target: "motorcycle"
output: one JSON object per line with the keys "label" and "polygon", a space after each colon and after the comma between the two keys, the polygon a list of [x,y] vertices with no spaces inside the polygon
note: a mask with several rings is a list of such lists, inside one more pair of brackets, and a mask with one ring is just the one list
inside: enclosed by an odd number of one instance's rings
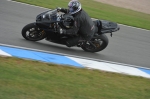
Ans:
{"label": "motorcycle", "polygon": [[[45,39],[51,42],[65,45],[65,41],[69,38],[72,38],[76,36],[80,36],[78,34],[76,35],[66,35],[58,33],[58,28],[63,28],[67,29],[72,27],[64,25],[66,24],[64,20],[68,15],[63,13],[58,12],[57,9],[52,9],[54,10],[49,10],[42,13],[36,16],[36,22],[30,23],[23,27],[22,31],[22,35],[26,40],[33,41],[39,41]],[[100,32],[94,34],[93,38],[89,41],[82,41],[80,42],[75,46],[80,47],[85,51],[90,52],[98,52],[104,50],[107,46],[109,42],[108,37],[104,34],[107,33],[111,33],[111,37],[112,36],[112,32],[115,32],[119,30],[120,28],[117,23],[112,22],[104,20],[93,20],[94,24],[98,27],[98,31]],[[73,22],[72,20],[72,23],[69,23],[70,26]]]}

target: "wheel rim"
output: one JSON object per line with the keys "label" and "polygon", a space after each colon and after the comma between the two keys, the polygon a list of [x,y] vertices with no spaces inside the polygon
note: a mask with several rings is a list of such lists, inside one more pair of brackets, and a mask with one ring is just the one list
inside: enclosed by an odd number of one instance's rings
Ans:
{"label": "wheel rim", "polygon": [[31,40],[37,40],[42,38],[43,36],[42,30],[38,29],[40,28],[32,27],[34,28],[30,28],[30,29],[26,31],[26,37]]}
{"label": "wheel rim", "polygon": [[88,43],[86,45],[87,50],[98,50],[102,47],[103,43],[104,42],[100,39],[95,39],[91,41],[95,46],[95,47]]}

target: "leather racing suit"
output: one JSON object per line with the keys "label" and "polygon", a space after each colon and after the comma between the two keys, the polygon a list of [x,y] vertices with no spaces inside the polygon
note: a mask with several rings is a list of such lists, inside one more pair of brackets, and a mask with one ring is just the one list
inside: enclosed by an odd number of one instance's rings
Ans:
{"label": "leather racing suit", "polygon": [[[78,34],[79,34],[79,37],[71,38],[66,41],[66,45],[69,47],[77,45],[80,40],[84,40],[88,41],[91,40],[92,36],[93,38],[94,33],[98,31],[97,27],[95,25],[92,20],[86,12],[82,9],[80,9],[82,10],[72,15],[74,18],[74,24],[72,28],[71,29],[67,29],[65,30],[65,34],[73,35]],[[68,9],[63,9],[63,8],[59,11],[66,13],[68,13]]]}

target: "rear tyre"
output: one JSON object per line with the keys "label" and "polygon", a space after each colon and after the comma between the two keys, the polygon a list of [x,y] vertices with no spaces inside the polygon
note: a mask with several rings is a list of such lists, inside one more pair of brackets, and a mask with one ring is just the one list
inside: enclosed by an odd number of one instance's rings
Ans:
{"label": "rear tyre", "polygon": [[[81,47],[84,51],[91,52],[98,52],[104,50],[107,46],[109,42],[109,41],[106,35],[104,34],[100,35],[98,35],[93,37],[91,40],[91,41],[94,45],[93,47],[91,44],[87,43],[86,42],[85,46],[81,46]],[[95,47],[94,48],[94,46],[95,46]]]}
{"label": "rear tyre", "polygon": [[27,25],[22,29],[22,36],[27,40],[33,41],[37,41],[41,40],[45,38],[45,32],[42,31],[44,30],[42,30],[35,25],[35,23],[31,23]]}

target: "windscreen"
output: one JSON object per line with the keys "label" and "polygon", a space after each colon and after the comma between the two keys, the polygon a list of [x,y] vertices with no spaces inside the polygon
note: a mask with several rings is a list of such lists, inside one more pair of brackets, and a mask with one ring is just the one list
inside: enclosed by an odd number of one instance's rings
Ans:
{"label": "windscreen", "polygon": [[47,21],[45,20],[53,21],[57,21],[57,15],[58,17],[57,10],[56,9],[54,10],[49,11],[44,14],[43,15],[43,20],[44,20]]}

